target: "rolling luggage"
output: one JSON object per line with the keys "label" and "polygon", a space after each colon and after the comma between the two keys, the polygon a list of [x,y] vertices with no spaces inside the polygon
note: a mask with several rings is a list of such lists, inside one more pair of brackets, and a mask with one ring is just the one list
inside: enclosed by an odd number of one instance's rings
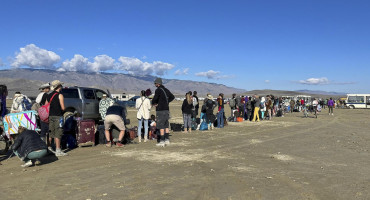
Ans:
{"label": "rolling luggage", "polygon": [[95,121],[93,120],[88,119],[86,120],[78,120],[77,123],[78,130],[77,135],[77,142],[79,147],[81,146],[85,146],[90,145],[95,146]]}
{"label": "rolling luggage", "polygon": [[26,128],[30,130],[40,131],[37,124],[37,115],[38,115],[36,111],[31,110],[29,111],[25,111],[17,113],[12,113],[5,115],[3,119],[4,127],[4,131],[8,137],[8,139],[11,134],[18,134],[18,127],[21,126]]}

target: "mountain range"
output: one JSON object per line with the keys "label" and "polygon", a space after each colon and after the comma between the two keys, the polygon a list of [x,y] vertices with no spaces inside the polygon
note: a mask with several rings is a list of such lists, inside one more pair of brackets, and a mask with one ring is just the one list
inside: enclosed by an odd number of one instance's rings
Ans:
{"label": "mountain range", "polygon": [[[154,76],[136,76],[127,74],[115,73],[94,73],[72,72],[61,72],[53,70],[39,69],[33,69],[17,68],[19,69],[0,70],[0,84],[4,84],[7,85],[10,95],[14,95],[14,92],[19,91],[29,96],[35,96],[39,93],[38,89],[41,84],[55,80],[59,80],[65,83],[65,86],[71,86],[94,87],[106,90],[109,89],[111,93],[127,93],[139,94],[141,90],[145,90],[149,88],[153,91],[155,90],[154,81],[156,77]],[[172,92],[178,96],[182,96],[188,91],[197,91],[200,96],[204,96],[208,93],[215,95],[223,93],[227,96],[231,96],[233,93],[245,95],[251,95],[255,94],[264,95],[272,94],[278,96],[292,96],[302,94],[307,94],[313,96],[343,96],[343,93],[305,90],[290,91],[280,90],[271,90],[267,89],[263,90],[255,90],[249,91],[242,89],[235,88],[220,84],[187,80],[163,79],[163,84]]]}

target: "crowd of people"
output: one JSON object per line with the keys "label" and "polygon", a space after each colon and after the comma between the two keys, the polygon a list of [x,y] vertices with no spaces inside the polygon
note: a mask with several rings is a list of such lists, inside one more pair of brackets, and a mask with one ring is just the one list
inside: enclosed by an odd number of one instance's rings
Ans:
{"label": "crowd of people", "polygon": [[[223,128],[229,122],[238,122],[247,121],[258,122],[261,120],[270,120],[274,117],[282,117],[289,112],[304,112],[329,108],[329,115],[333,115],[333,108],[335,105],[334,99],[315,99],[311,102],[307,102],[303,99],[299,99],[295,100],[271,95],[263,96],[256,95],[250,96],[245,96],[233,94],[230,99],[225,99],[224,94],[221,93],[215,98],[209,93],[201,103],[197,95],[197,91],[189,91],[185,95],[181,108],[183,120],[183,133],[190,133],[195,130],[210,130],[216,128]],[[32,106],[31,101],[26,95],[16,92],[10,112],[15,113],[32,109],[36,110],[46,104],[50,103],[49,118],[48,122],[40,121],[40,130],[39,137],[36,137],[35,131],[25,130],[22,126],[18,130],[19,135],[12,146],[12,150],[26,163],[22,166],[27,167],[32,165],[48,151],[54,153],[57,157],[69,155],[61,150],[61,139],[63,135],[63,129],[60,125],[60,120],[65,110],[64,97],[61,91],[63,87],[63,83],[56,79],[55,81],[41,85],[39,94],[36,99],[36,103]],[[176,97],[164,86],[161,78],[157,78],[154,82],[156,88],[153,99],[148,99],[152,92],[144,89],[140,93],[140,98],[137,98],[135,107],[137,111],[136,116],[138,125],[137,134],[139,143],[146,142],[150,139],[157,138],[157,146],[164,147],[170,144],[170,104]],[[124,137],[127,123],[126,118],[127,113],[124,107],[123,107],[104,93],[99,104],[99,112],[104,123],[104,133],[107,147],[111,147],[113,143],[110,132],[113,125],[120,131],[118,139],[114,144],[118,147],[124,147],[122,141]],[[230,116],[226,116],[225,111],[225,106],[229,106],[231,111]],[[151,114],[152,108],[155,108],[155,115]],[[51,145],[54,140],[55,148],[55,152]]]}

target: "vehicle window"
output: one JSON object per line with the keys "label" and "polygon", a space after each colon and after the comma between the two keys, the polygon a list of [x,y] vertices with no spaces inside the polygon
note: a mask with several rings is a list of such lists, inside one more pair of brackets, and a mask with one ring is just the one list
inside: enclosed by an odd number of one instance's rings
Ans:
{"label": "vehicle window", "polygon": [[370,96],[367,96],[366,99],[366,103],[369,104],[370,102]]}
{"label": "vehicle window", "polygon": [[84,93],[84,98],[89,99],[95,99],[95,98],[93,90],[84,90],[83,95]]}
{"label": "vehicle window", "polygon": [[349,96],[348,99],[348,103],[364,103],[364,96]]}
{"label": "vehicle window", "polygon": [[96,90],[96,96],[98,100],[102,100],[101,99],[104,93],[105,94],[107,95],[107,93],[101,90]]}
{"label": "vehicle window", "polygon": [[79,98],[79,94],[77,89],[69,89],[65,88],[61,90],[61,94],[63,94],[64,98]]}

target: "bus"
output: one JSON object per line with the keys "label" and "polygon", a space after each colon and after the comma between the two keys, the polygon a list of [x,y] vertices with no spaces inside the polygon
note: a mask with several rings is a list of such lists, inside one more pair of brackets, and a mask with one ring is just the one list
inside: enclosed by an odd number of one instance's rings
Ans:
{"label": "bus", "polygon": [[370,94],[347,94],[346,104],[347,106],[348,107],[352,109],[359,108],[370,108]]}

